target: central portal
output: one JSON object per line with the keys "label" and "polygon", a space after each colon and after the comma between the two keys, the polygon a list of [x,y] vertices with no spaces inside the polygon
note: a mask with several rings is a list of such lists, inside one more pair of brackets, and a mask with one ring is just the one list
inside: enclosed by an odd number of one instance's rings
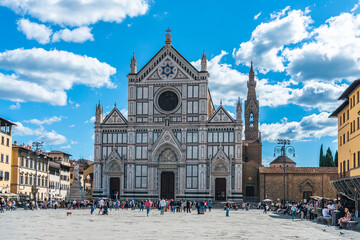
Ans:
{"label": "central portal", "polygon": [[120,190],[120,179],[117,177],[111,177],[110,180],[110,198],[113,199],[117,199],[119,198]]}
{"label": "central portal", "polygon": [[169,199],[175,199],[175,176],[174,172],[162,172],[161,175],[161,189],[160,198]]}
{"label": "central portal", "polygon": [[226,179],[224,178],[216,178],[215,181],[215,200],[218,201],[225,201],[226,199]]}

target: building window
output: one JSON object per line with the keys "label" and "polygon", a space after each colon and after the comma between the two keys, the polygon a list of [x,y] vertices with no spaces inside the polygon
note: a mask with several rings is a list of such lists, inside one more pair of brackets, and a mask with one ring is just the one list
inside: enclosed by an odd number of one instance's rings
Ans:
{"label": "building window", "polygon": [[125,159],[126,159],[127,155],[127,147],[125,146],[119,146],[118,148],[117,146],[118,153],[119,155]]}
{"label": "building window", "polygon": [[5,174],[5,181],[9,181],[10,179],[9,175],[10,177],[10,173],[6,171]]}
{"label": "building window", "polygon": [[342,116],[340,116],[339,119],[339,125],[343,124],[342,123]]}
{"label": "building window", "polygon": [[343,114],[343,123],[345,123],[345,111]]}
{"label": "building window", "polygon": [[188,98],[198,98],[199,96],[199,87],[197,86],[188,86],[187,88],[187,92]]}
{"label": "building window", "polygon": [[2,135],[1,140],[1,144],[4,145],[5,143],[5,139]]}
{"label": "building window", "polygon": [[347,120],[349,120],[349,110],[347,110]]}
{"label": "building window", "polygon": [[148,102],[139,102],[137,103],[136,104],[136,114],[139,115],[147,115],[148,113]]}
{"label": "building window", "polygon": [[353,153],[353,168],[357,167],[356,166],[356,155],[357,154]]}
{"label": "building window", "polygon": [[231,169],[231,186],[233,190],[235,187],[235,164],[232,164]]}
{"label": "building window", "polygon": [[347,171],[349,171],[349,160],[347,160]]}
{"label": "building window", "polygon": [[0,170],[0,181],[4,180],[3,179],[3,172],[4,171]]}
{"label": "building window", "polygon": [[191,189],[197,189],[198,187],[198,166],[196,165],[187,165],[186,172],[186,188]]}
{"label": "building window", "polygon": [[32,180],[32,176],[29,176],[29,183],[31,186],[33,181]]}
{"label": "building window", "polygon": [[186,147],[187,155],[187,159],[198,159],[198,146],[188,146]]}
{"label": "building window", "polygon": [[25,183],[27,186],[28,182],[28,175],[26,175],[25,178]]}
{"label": "building window", "polygon": [[1,154],[1,162],[4,162],[4,154]]}
{"label": "building window", "polygon": [[173,131],[173,132],[177,139],[181,144],[182,141],[182,132],[180,131]]}
{"label": "building window", "polygon": [[190,114],[198,114],[199,112],[199,102],[197,101],[188,101],[187,104],[187,113]]}
{"label": "building window", "polygon": [[7,139],[6,146],[10,146],[10,142],[8,137]]}
{"label": "building window", "polygon": [[128,165],[124,164],[124,189],[128,188],[127,187],[127,166]]}
{"label": "building window", "polygon": [[227,131],[221,132],[223,131],[217,132],[219,131],[213,131],[215,132],[210,131],[209,133],[208,131],[208,142],[211,143],[225,143],[234,142],[234,132],[232,131]]}
{"label": "building window", "polygon": [[147,159],[148,157],[147,150],[148,150],[147,146],[136,146],[136,159]]}
{"label": "building window", "polygon": [[342,145],[342,136],[340,136],[339,141],[341,147]]}
{"label": "building window", "polygon": [[161,132],[162,131],[154,131],[153,134],[153,142],[154,144],[159,136],[160,136]]}
{"label": "building window", "polygon": [[147,143],[148,141],[148,133],[146,132],[137,132],[136,135],[136,143]]}
{"label": "building window", "polygon": [[343,134],[343,144],[345,144],[345,134]]}
{"label": "building window", "polygon": [[137,87],[137,99],[148,99],[149,97],[149,92],[148,87]]}
{"label": "building window", "polygon": [[198,132],[187,132],[187,143],[198,143]]}
{"label": "building window", "polygon": [[46,186],[44,184],[44,178],[42,178],[42,186]]}
{"label": "building window", "polygon": [[20,175],[20,184],[24,184],[24,179],[23,175]]}
{"label": "building window", "polygon": [[148,174],[147,167],[146,165],[136,165],[135,174],[136,177],[135,182],[135,188],[147,188],[147,178]]}

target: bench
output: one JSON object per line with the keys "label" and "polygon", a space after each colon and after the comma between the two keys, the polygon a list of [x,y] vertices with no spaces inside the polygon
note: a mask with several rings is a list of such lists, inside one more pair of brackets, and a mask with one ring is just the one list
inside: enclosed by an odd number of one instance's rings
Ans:
{"label": "bench", "polygon": [[355,221],[347,221],[349,222],[344,222],[342,223],[345,229],[346,227],[347,229],[347,227],[352,230],[357,229],[357,226],[359,222]]}
{"label": "bench", "polygon": [[319,223],[325,223],[329,225],[331,225],[332,221],[332,217],[318,217],[317,220]]}

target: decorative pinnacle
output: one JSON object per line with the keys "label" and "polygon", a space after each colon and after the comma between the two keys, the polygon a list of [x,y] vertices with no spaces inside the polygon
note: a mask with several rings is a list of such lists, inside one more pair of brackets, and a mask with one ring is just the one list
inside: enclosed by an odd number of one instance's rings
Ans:
{"label": "decorative pinnacle", "polygon": [[167,44],[171,44],[171,32],[170,34],[171,30],[169,28],[166,30],[164,31],[167,32],[165,36],[165,43]]}

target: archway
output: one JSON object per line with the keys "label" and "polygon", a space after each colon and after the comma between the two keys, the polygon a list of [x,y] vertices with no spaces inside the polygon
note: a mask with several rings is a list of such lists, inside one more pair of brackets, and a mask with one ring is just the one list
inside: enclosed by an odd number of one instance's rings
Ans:
{"label": "archway", "polygon": [[120,190],[120,178],[118,177],[110,177],[110,198],[113,199],[117,199],[119,198]]}
{"label": "archway", "polygon": [[226,199],[226,178],[216,178],[215,181],[215,201],[225,201]]}
{"label": "archway", "polygon": [[161,173],[161,187],[160,198],[169,199],[175,199],[175,176],[174,172],[166,171],[165,171]]}

